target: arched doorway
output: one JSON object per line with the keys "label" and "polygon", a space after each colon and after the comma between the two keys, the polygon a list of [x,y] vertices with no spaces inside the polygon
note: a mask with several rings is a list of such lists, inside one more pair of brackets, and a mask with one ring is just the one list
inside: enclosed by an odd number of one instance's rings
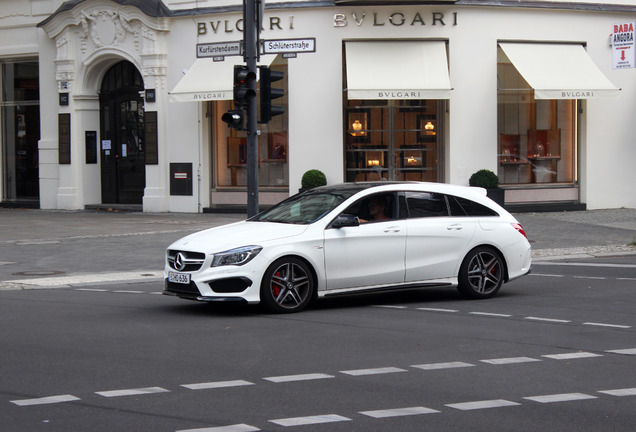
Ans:
{"label": "arched doorway", "polygon": [[142,76],[133,64],[127,61],[121,61],[110,68],[103,79],[100,94],[101,156],[101,178],[102,204],[141,204],[145,185],[145,148],[144,125],[144,102],[142,96],[144,85]]}

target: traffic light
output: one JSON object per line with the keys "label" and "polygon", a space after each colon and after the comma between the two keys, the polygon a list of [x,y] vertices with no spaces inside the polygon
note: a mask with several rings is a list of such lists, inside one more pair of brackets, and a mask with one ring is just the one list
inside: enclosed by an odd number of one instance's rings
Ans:
{"label": "traffic light", "polygon": [[247,66],[239,65],[234,65],[234,86],[233,88],[234,104],[235,109],[244,108],[246,107],[248,102],[256,96],[255,86],[251,85],[256,81],[256,73],[248,70]]}
{"label": "traffic light", "polygon": [[245,110],[247,108],[248,102],[256,96],[255,86],[256,74],[248,70],[247,66],[241,65],[234,65],[233,90],[233,96],[234,108],[222,115],[221,119],[230,127],[237,130],[244,130]]}
{"label": "traffic light", "polygon": [[272,117],[285,113],[284,105],[272,105],[272,100],[282,97],[284,94],[284,89],[272,87],[272,83],[282,80],[284,77],[284,72],[271,70],[269,67],[263,66],[259,66],[260,76],[260,118],[259,123],[268,123]]}

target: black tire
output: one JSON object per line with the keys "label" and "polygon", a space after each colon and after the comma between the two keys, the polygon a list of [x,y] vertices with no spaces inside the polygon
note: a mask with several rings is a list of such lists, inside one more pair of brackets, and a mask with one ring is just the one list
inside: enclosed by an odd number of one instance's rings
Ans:
{"label": "black tire", "polygon": [[499,253],[493,249],[488,247],[479,247],[470,251],[464,259],[460,268],[458,279],[458,289],[461,294],[472,299],[483,299],[493,297],[499,290],[503,284],[505,272],[503,259]]}
{"label": "black tire", "polygon": [[315,283],[312,271],[308,265],[303,261],[297,258],[291,257],[283,257],[272,263],[265,273],[262,281],[260,294],[262,303],[268,310],[278,313],[290,313],[299,312],[307,306],[314,296],[315,292]]}

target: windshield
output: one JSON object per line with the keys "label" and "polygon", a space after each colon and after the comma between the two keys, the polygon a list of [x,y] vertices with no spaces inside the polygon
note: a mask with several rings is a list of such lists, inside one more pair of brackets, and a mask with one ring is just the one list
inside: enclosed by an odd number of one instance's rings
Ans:
{"label": "windshield", "polygon": [[263,221],[296,224],[310,224],[320,219],[356,192],[348,190],[332,191],[311,191],[301,194],[293,196],[271,208],[255,216],[248,220],[255,221]]}

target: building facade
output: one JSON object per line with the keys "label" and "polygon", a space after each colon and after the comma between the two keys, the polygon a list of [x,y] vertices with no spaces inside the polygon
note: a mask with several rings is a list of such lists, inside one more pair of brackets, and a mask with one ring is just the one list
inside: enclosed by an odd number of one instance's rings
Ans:
{"label": "building facade", "polygon": [[[381,2],[309,0],[265,3],[260,36],[263,42],[259,64],[284,74],[276,84],[285,94],[274,102],[284,106],[284,113],[259,126],[258,159],[259,203],[269,206],[298,191],[304,171],[320,168],[330,183],[372,180],[412,180],[467,184],[472,173],[483,168],[497,172],[509,208],[589,208],[636,207],[636,171],[631,167],[636,161],[636,66],[634,39],[636,8],[633,1],[595,2],[493,1]],[[232,108],[233,65],[244,63],[239,51],[244,29],[241,1],[197,0],[33,0],[3,2],[0,6],[0,65],[2,69],[0,187],[3,205],[33,203],[44,209],[83,209],[89,206],[131,205],[149,212],[197,212],[247,204],[246,133],[229,128],[220,118]]]}

